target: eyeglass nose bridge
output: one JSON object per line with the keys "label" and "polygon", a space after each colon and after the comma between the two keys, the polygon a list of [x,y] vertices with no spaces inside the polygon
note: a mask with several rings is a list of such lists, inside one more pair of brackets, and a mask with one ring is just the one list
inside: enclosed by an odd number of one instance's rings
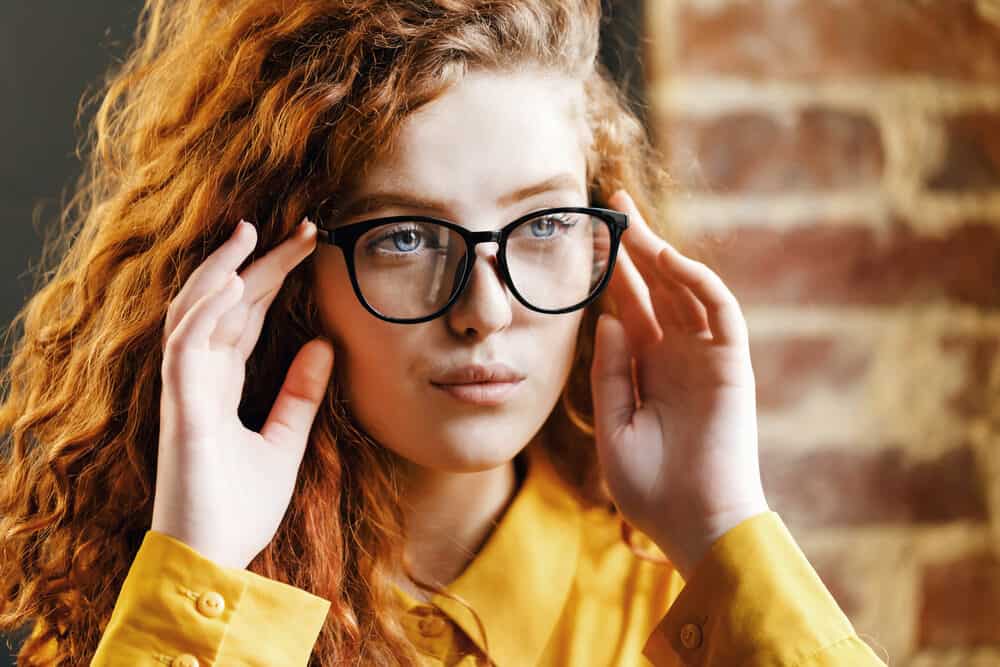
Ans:
{"label": "eyeglass nose bridge", "polygon": [[476,258],[476,248],[479,244],[494,242],[498,244],[496,257],[500,274],[500,282],[505,290],[512,289],[513,285],[506,266],[502,251],[504,230],[467,231],[463,235],[466,240],[468,256],[464,265],[464,270],[456,290],[453,300],[457,300],[467,287],[471,277]]}
{"label": "eyeglass nose bridge", "polygon": [[467,245],[471,260],[469,261],[474,261],[476,253],[476,247],[480,244],[494,242],[498,244],[498,256],[502,242],[503,230],[487,230],[476,232],[467,232],[466,237],[467,241]]}
{"label": "eyeglass nose bridge", "polygon": [[467,232],[467,236],[471,250],[475,251],[475,246],[481,243],[492,242],[500,243],[503,234],[503,230],[486,230],[475,232],[473,231]]}

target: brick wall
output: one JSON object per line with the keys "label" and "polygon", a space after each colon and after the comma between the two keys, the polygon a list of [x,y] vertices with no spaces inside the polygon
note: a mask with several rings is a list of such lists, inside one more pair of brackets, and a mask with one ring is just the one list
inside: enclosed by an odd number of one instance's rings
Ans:
{"label": "brick wall", "polygon": [[691,252],[716,268],[742,302],[749,322],[759,394],[763,477],[769,500],[787,523],[860,634],[892,665],[1000,665],[1000,0],[647,0],[645,64],[650,125],[667,154],[678,190],[670,195],[670,223]]}

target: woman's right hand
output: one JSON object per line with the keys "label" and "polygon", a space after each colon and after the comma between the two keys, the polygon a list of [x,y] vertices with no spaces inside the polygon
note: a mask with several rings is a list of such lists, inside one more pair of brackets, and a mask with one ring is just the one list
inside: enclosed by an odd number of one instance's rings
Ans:
{"label": "woman's right hand", "polygon": [[256,229],[242,220],[232,235],[193,272],[169,306],[164,329],[159,441],[152,529],[179,539],[206,557],[224,566],[244,568],[271,542],[289,505],[312,424],[325,393],[333,365],[333,350],[330,342],[319,337],[302,346],[291,364],[279,394],[260,433],[246,429],[237,413],[243,389],[246,363],[260,335],[265,315],[288,273],[316,247],[316,226],[305,219],[291,236],[237,275],[236,270],[256,245]]}

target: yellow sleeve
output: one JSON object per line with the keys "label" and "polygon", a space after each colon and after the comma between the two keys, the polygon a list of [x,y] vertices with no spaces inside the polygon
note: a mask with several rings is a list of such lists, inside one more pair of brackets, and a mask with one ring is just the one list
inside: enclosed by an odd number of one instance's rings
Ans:
{"label": "yellow sleeve", "polygon": [[710,667],[782,665],[793,667],[886,667],[869,646],[860,638],[775,511],[770,511],[753,516],[733,527],[712,544],[645,645],[642,653],[656,666]]}
{"label": "yellow sleeve", "polygon": [[91,665],[95,667],[141,667],[146,666],[205,667],[209,665],[284,666],[306,665],[330,606],[330,601],[289,585],[240,569],[222,566],[206,558],[185,543],[159,531],[148,530],[127,575]]}

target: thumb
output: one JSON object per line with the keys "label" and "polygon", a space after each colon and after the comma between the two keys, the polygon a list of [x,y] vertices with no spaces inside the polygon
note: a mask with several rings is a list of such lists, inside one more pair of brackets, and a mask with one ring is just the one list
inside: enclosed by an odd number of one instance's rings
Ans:
{"label": "thumb", "polygon": [[291,363],[284,382],[261,432],[264,439],[280,447],[305,449],[309,433],[320,403],[325,395],[334,359],[333,349],[330,342],[322,338],[316,338],[303,345]]}
{"label": "thumb", "polygon": [[596,329],[594,357],[591,372],[591,380],[594,409],[595,433],[598,442],[605,441],[630,425],[635,408],[632,382],[631,361],[626,332],[620,320],[609,314],[600,315]]}

